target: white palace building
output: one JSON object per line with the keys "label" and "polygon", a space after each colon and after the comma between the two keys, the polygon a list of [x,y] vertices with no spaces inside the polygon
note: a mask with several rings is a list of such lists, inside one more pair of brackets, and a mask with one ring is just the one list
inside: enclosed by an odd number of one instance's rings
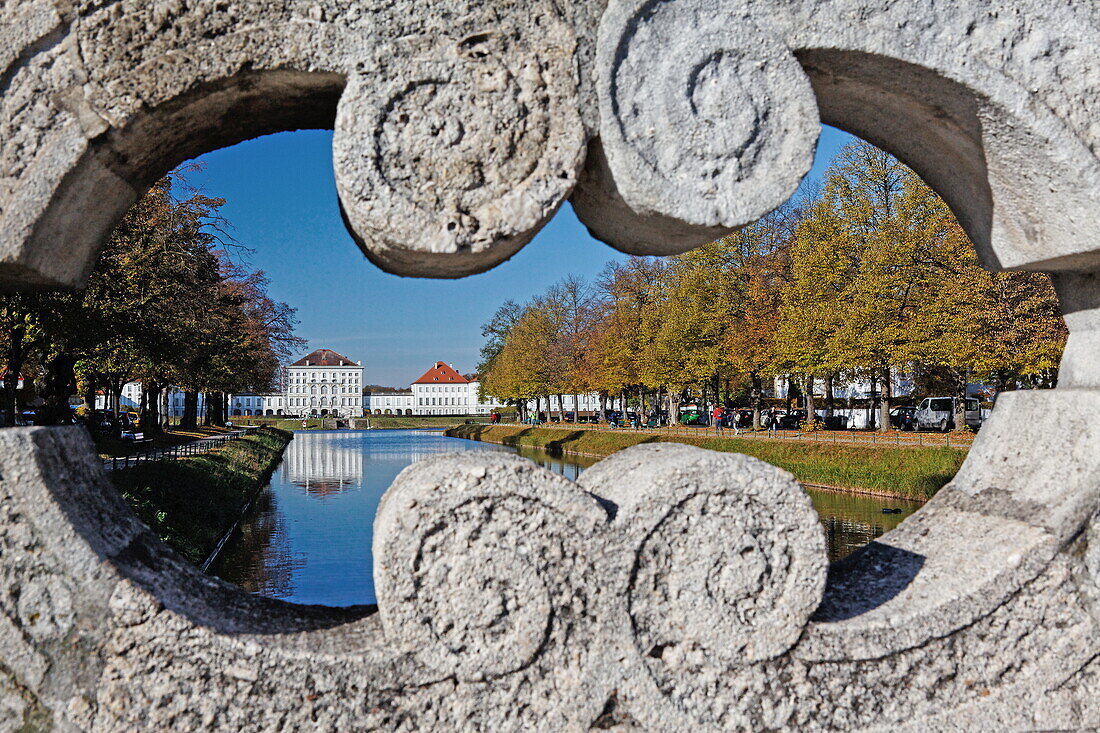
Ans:
{"label": "white palace building", "polygon": [[[297,415],[336,415],[342,417],[359,417],[363,415],[363,368],[360,362],[355,362],[329,349],[319,349],[287,366],[285,380],[285,399],[284,414]],[[265,411],[258,414],[270,414],[265,405]]]}
{"label": "white palace building", "polygon": [[414,415],[464,416],[487,415],[493,410],[505,407],[502,402],[491,397],[482,398],[479,393],[481,384],[475,377],[465,377],[445,362],[438,361],[406,390],[381,392],[364,395],[363,401],[364,411],[368,414],[382,415],[389,414]]}
{"label": "white palace building", "polygon": [[[257,416],[309,417],[314,416],[360,417],[366,415],[418,415],[463,416],[488,415],[491,411],[505,407],[502,402],[490,397],[482,398],[479,393],[480,383],[474,375],[464,376],[447,363],[438,361],[406,390],[364,391],[364,368],[360,362],[355,362],[330,349],[318,349],[284,368],[282,391],[270,393],[240,393],[229,395],[229,417]],[[125,384],[122,399],[123,406],[135,408],[140,404],[142,387],[140,381]],[[167,397],[168,417],[181,417],[183,412],[183,393],[170,387]],[[199,394],[199,415],[203,412],[206,396]]]}

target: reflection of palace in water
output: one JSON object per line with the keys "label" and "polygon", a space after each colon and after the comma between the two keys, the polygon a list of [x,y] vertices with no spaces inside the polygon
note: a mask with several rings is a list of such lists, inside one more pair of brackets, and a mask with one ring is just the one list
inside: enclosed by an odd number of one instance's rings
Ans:
{"label": "reflection of palace in water", "polygon": [[315,434],[306,439],[296,439],[291,441],[285,450],[282,468],[286,480],[302,488],[311,495],[321,497],[339,493],[362,484],[364,473],[364,456],[360,442],[348,439],[349,434]]}

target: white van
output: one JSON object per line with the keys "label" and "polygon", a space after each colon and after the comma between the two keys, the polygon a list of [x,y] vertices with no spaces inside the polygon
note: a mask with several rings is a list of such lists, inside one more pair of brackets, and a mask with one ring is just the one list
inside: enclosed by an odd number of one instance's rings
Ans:
{"label": "white van", "polygon": [[[955,407],[957,398],[949,397],[932,397],[922,401],[915,414],[914,419],[917,430],[926,430],[931,429],[946,432],[954,428]],[[980,428],[982,420],[979,400],[967,397],[965,407],[965,422],[969,427]]]}

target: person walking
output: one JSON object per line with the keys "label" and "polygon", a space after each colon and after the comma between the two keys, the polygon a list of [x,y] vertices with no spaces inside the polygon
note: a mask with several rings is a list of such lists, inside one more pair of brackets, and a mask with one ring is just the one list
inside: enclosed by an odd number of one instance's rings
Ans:
{"label": "person walking", "polygon": [[740,429],[739,425],[740,417],[740,413],[738,410],[734,410],[731,415],[730,420],[734,435],[735,436],[740,436]]}
{"label": "person walking", "polygon": [[777,435],[778,421],[778,416],[774,407],[769,412],[768,419],[768,423],[767,427],[769,436],[775,437]]}
{"label": "person walking", "polygon": [[712,412],[712,419],[716,434],[722,434],[724,413],[722,407],[716,406]]}

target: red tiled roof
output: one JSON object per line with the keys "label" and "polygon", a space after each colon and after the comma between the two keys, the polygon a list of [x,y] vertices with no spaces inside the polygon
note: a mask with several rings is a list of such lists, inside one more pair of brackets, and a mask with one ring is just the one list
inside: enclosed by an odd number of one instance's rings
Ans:
{"label": "red tiled roof", "polygon": [[468,380],[447,364],[443,362],[436,362],[424,375],[412,383],[415,384],[458,383],[468,383]]}
{"label": "red tiled roof", "polygon": [[309,366],[332,367],[359,366],[345,357],[329,349],[317,349],[301,359],[291,364],[290,366]]}

